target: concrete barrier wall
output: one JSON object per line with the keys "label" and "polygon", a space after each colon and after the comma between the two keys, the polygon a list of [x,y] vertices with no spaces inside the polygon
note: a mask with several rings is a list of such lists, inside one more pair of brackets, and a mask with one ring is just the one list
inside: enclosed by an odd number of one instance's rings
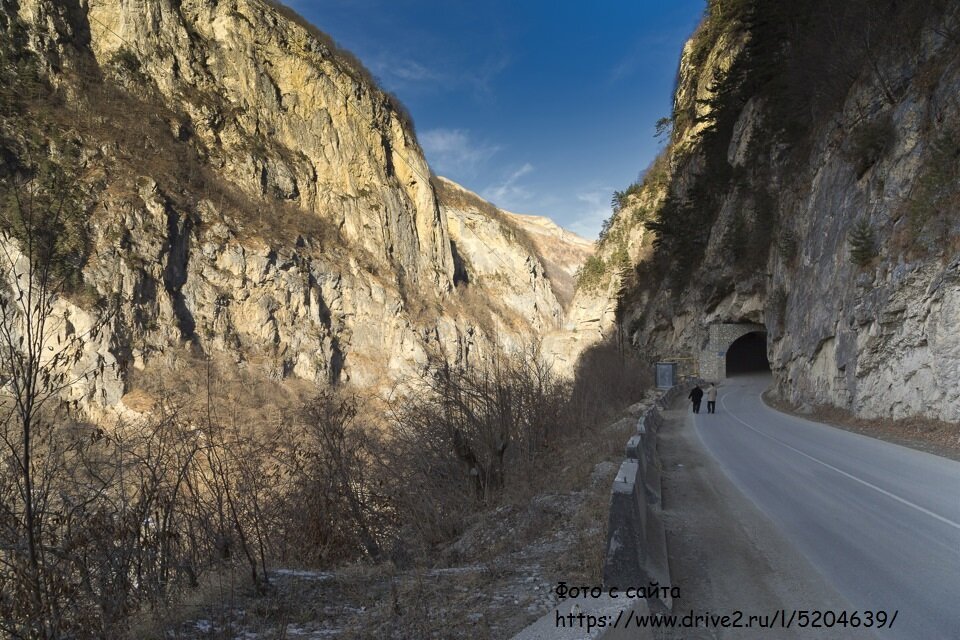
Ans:
{"label": "concrete barrier wall", "polygon": [[657,434],[663,423],[661,409],[668,407],[679,397],[684,397],[698,380],[690,380],[666,390],[653,406],[643,413],[637,420],[637,433],[628,440],[625,449],[625,457],[612,488],[603,576],[604,588],[655,587],[648,601],[653,611],[671,610],[672,606],[671,584],[665,532],[662,516],[661,466],[657,452]]}
{"label": "concrete barrier wall", "polygon": [[[653,638],[652,631],[634,626],[613,627],[610,621],[672,609],[671,582],[662,512],[661,469],[656,447],[657,432],[663,424],[661,409],[668,407],[679,397],[685,396],[698,380],[689,380],[663,393],[655,404],[638,418],[635,435],[626,442],[625,456],[612,485],[603,575],[603,589],[606,594],[614,586],[621,595],[628,589],[644,589],[644,593],[653,593],[646,598],[582,598],[561,600],[553,610],[515,636],[511,640],[568,640],[588,638],[592,640],[645,640]],[[558,626],[558,616],[564,617],[572,613],[605,617],[606,626],[596,626],[589,631],[585,626],[568,627]]]}

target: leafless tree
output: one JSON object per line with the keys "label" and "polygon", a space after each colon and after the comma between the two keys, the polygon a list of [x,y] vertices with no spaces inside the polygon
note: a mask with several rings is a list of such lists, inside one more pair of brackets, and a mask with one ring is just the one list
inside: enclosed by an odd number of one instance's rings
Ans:
{"label": "leafless tree", "polygon": [[382,461],[393,487],[392,501],[403,523],[429,545],[453,536],[472,511],[497,503],[529,473],[528,468],[550,453],[574,427],[567,415],[569,386],[555,378],[535,344],[508,354],[495,351],[485,361],[458,365],[438,351],[430,354],[417,391],[396,399],[391,408],[392,428],[384,446]]}
{"label": "leafless tree", "polygon": [[57,550],[49,536],[56,469],[72,445],[55,430],[51,416],[56,413],[59,394],[76,380],[71,377],[85,338],[74,331],[67,314],[56,310],[56,303],[77,272],[76,258],[83,241],[82,211],[74,184],[58,166],[46,162],[4,181],[4,200],[0,214],[0,403],[0,444],[3,448],[5,482],[1,508],[4,513],[0,561],[3,567],[2,622],[14,636],[47,638],[56,636],[60,618],[57,594],[59,586],[50,568]]}

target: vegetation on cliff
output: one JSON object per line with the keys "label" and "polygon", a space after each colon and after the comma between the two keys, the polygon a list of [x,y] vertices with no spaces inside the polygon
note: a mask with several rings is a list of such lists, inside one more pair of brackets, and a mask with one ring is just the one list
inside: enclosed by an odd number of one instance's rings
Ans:
{"label": "vegetation on cliff", "polygon": [[[823,128],[843,107],[856,81],[874,83],[881,98],[879,105],[864,106],[845,151],[859,177],[887,153],[896,134],[890,112],[910,86],[892,75],[888,64],[894,55],[909,59],[918,42],[948,7],[947,2],[877,2],[862,0],[837,5],[816,0],[786,3],[764,0],[712,0],[703,21],[683,53],[673,114],[657,127],[671,130],[670,142],[663,153],[666,179],[630,185],[624,192],[614,192],[614,216],[605,223],[598,255],[617,253],[624,237],[640,224],[653,234],[653,255],[634,262],[640,289],[669,289],[678,297],[691,287],[702,292],[731,290],[734,280],[751,278],[763,270],[773,249],[788,259],[797,250],[790,220],[783,218],[782,185],[777,174],[785,166],[791,167],[797,182],[809,175],[812,133]],[[957,164],[949,159],[955,136],[946,131],[927,155],[927,169],[906,203],[912,230],[904,241],[916,247],[929,243],[931,233],[942,241],[945,231],[943,211],[955,192],[950,186]],[[729,269],[722,274],[700,271],[708,250],[717,235]],[[610,269],[595,260],[583,283],[590,284]],[[722,208],[736,201],[737,212],[717,227]],[[924,71],[932,77],[943,60],[925,60]],[[731,155],[746,136],[745,155],[735,158]],[[938,36],[956,40],[956,33],[946,31]],[[754,128],[746,134],[741,130],[745,122]]]}
{"label": "vegetation on cliff", "polygon": [[[679,354],[696,359],[705,347],[706,326],[718,322],[767,324],[768,351],[777,391],[795,402],[833,403],[860,415],[956,415],[951,373],[907,388],[897,382],[903,368],[955,372],[954,339],[938,328],[954,322],[953,288],[947,287],[960,239],[956,218],[960,179],[958,156],[960,19],[956,2],[855,1],[839,4],[815,0],[784,3],[764,0],[710,1],[703,22],[685,48],[680,64],[673,113],[657,127],[671,135],[664,153],[667,178],[662,186],[632,187],[614,194],[615,211],[597,255],[609,259],[625,239],[631,267],[614,269],[597,261],[585,282],[621,283],[605,290],[618,307],[618,326],[648,355]],[[934,335],[937,344],[916,337]]]}

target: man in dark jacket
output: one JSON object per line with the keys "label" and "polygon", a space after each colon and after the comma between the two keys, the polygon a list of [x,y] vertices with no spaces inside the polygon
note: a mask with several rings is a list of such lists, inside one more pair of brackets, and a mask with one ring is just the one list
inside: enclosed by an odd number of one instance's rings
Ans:
{"label": "man in dark jacket", "polygon": [[701,403],[704,393],[702,389],[698,385],[693,388],[688,396],[688,398],[692,400],[693,412],[695,413],[699,413]]}

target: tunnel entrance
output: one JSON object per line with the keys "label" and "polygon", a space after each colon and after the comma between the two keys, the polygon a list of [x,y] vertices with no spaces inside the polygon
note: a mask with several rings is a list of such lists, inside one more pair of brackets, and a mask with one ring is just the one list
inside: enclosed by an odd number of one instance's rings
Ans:
{"label": "tunnel entrance", "polygon": [[766,342],[766,333],[761,331],[754,331],[744,335],[733,342],[726,351],[725,361],[727,377],[742,374],[764,372],[770,372],[770,365],[767,357]]}

